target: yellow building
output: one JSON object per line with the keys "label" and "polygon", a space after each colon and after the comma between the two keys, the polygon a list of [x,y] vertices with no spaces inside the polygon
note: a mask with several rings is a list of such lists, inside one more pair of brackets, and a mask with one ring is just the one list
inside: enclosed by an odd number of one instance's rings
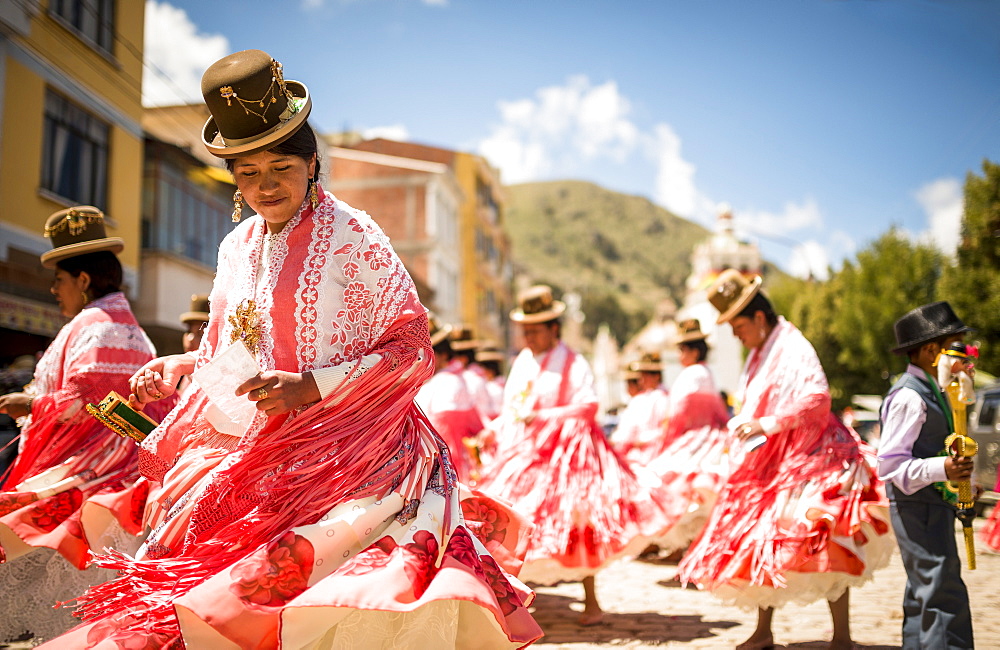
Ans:
{"label": "yellow building", "polygon": [[465,299],[462,303],[462,321],[472,325],[476,337],[481,340],[491,340],[503,349],[510,342],[508,313],[513,306],[512,291],[513,277],[510,256],[510,241],[505,229],[503,191],[498,170],[481,156],[464,152],[455,152],[453,167],[456,177],[466,196],[460,208],[460,226],[463,270],[461,293]]}
{"label": "yellow building", "polygon": [[42,348],[63,322],[48,291],[52,275],[38,264],[38,255],[52,247],[41,235],[45,220],[52,212],[76,204],[92,204],[106,212],[109,236],[121,236],[127,244],[120,257],[125,271],[125,281],[134,293],[139,260],[143,146],[141,94],[144,2],[125,0],[0,0],[0,237],[0,364]]}
{"label": "yellow building", "polygon": [[[364,140],[355,134],[326,135],[332,192],[349,203],[372,214],[390,238],[416,282],[425,284],[434,297],[421,296],[441,318],[470,326],[476,339],[492,341],[505,350],[511,342],[508,314],[513,305],[512,290],[513,278],[509,238],[505,229],[503,192],[498,171],[479,155],[410,142],[401,142],[380,138]],[[414,192],[417,186],[439,191]],[[382,158],[360,156],[357,152],[366,152]],[[424,176],[429,174],[441,177],[437,182]],[[450,242],[457,235],[457,248]],[[415,165],[405,160],[428,163]]]}

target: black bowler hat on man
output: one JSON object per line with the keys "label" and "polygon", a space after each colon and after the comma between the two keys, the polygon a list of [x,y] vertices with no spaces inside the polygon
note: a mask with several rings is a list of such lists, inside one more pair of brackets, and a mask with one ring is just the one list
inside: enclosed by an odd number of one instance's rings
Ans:
{"label": "black bowler hat on man", "polygon": [[961,321],[947,302],[939,301],[918,307],[910,311],[895,322],[894,327],[896,342],[896,347],[891,350],[896,354],[904,354],[924,344],[949,336],[975,331]]}

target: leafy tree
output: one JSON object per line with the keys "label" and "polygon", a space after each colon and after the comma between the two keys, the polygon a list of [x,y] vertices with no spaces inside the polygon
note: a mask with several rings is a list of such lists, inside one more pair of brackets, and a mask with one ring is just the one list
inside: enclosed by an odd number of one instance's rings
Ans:
{"label": "leafy tree", "polygon": [[848,262],[826,282],[790,281],[773,290],[775,306],[797,325],[816,350],[829,380],[834,407],[838,409],[848,405],[853,394],[884,394],[890,386],[890,378],[904,369],[906,362],[889,351],[895,346],[893,324],[903,314],[918,305],[933,301],[940,276],[941,255],[930,246],[913,243],[893,228],[858,254],[856,260]]}
{"label": "leafy tree", "polygon": [[859,253],[855,263],[847,262],[834,279],[837,295],[831,329],[839,347],[831,364],[836,366],[835,374],[844,399],[859,393],[885,393],[890,386],[891,376],[905,370],[905,359],[891,353],[895,340],[893,325],[898,318],[916,306],[933,301],[940,276],[942,260],[940,253],[930,245],[912,243],[894,228]]}
{"label": "leafy tree", "polygon": [[982,177],[970,172],[967,176],[964,191],[965,201],[960,242],[954,263],[945,268],[938,289],[938,297],[949,302],[964,322],[979,330],[973,337],[981,342],[979,367],[994,375],[1000,374],[1000,165],[984,160]]}

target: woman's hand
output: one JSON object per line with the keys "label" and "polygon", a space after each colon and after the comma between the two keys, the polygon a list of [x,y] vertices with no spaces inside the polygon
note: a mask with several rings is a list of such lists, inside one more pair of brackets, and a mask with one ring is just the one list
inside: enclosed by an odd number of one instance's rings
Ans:
{"label": "woman's hand", "polygon": [[4,413],[15,419],[26,416],[31,413],[30,403],[31,398],[27,393],[20,392],[0,396],[0,413]]}
{"label": "woman's hand", "polygon": [[182,376],[190,374],[194,371],[195,360],[193,356],[186,354],[178,354],[155,359],[147,363],[129,379],[129,387],[131,392],[128,399],[129,406],[137,410],[141,410],[145,404],[162,399],[171,395],[176,391],[176,387]]}
{"label": "woman's hand", "polygon": [[736,433],[741,441],[745,441],[755,435],[764,435],[766,438],[766,433],[758,420],[753,420],[740,425],[736,429]]}
{"label": "woman's hand", "polygon": [[322,399],[319,390],[311,373],[295,373],[283,371],[264,371],[239,386],[236,392],[236,396],[247,395],[250,400],[257,403],[257,408],[269,416],[279,415],[308,404],[314,403]]}

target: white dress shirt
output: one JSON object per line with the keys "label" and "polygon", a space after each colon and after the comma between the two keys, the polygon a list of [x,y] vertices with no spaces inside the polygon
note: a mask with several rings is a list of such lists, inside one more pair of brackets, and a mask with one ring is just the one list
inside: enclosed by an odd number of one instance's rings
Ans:
{"label": "white dress shirt", "polygon": [[[945,469],[946,457],[914,458],[912,449],[926,419],[926,404],[918,393],[910,388],[903,387],[888,397],[883,409],[883,422],[878,453],[878,475],[881,480],[892,483],[905,494],[911,494],[933,483],[947,480]],[[923,370],[910,363],[905,371],[924,381],[928,378]]]}

